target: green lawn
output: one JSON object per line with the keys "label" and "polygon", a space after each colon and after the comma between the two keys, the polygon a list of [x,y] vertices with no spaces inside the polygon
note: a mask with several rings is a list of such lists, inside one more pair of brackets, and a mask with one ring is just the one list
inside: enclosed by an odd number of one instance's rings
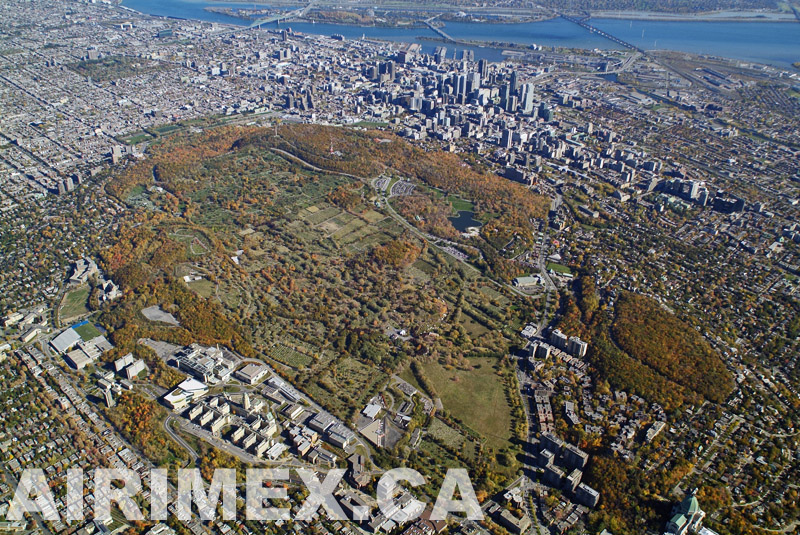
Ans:
{"label": "green lawn", "polygon": [[83,286],[68,293],[67,293],[62,303],[62,307],[60,313],[61,320],[66,320],[80,316],[89,312],[87,307],[89,292],[89,286]]}
{"label": "green lawn", "polygon": [[436,267],[430,263],[423,259],[418,259],[412,266],[418,269],[427,275],[432,276],[436,271]]}
{"label": "green lawn", "polygon": [[474,207],[473,203],[467,200],[460,198],[456,196],[451,195],[446,199],[451,205],[456,212],[465,211],[474,211]]}
{"label": "green lawn", "polygon": [[470,337],[474,339],[489,332],[489,328],[479,322],[471,315],[465,311],[462,311],[461,316],[460,323],[467,331]]}
{"label": "green lawn", "polygon": [[131,189],[131,190],[128,196],[128,198],[136,197],[137,196],[141,195],[146,191],[145,186],[142,185],[138,185]]}
{"label": "green lawn", "polygon": [[484,295],[490,299],[498,302],[501,306],[506,307],[510,305],[511,303],[510,299],[497,290],[490,286],[482,286],[478,288],[479,292]]}
{"label": "green lawn", "polygon": [[571,270],[566,266],[556,263],[548,262],[545,269],[551,270],[551,269],[557,273],[562,274],[571,274]]}
{"label": "green lawn", "polygon": [[424,372],[442,400],[445,410],[463,421],[466,425],[486,438],[488,446],[498,448],[506,447],[511,436],[511,412],[507,402],[501,377],[497,375],[493,367],[498,360],[482,357],[468,359],[474,368],[470,370],[446,369],[437,362],[428,363],[423,365]]}
{"label": "green lawn", "polygon": [[215,285],[210,281],[206,279],[195,281],[188,283],[187,282],[187,286],[193,290],[202,297],[207,298],[211,297],[214,293],[215,289]]}
{"label": "green lawn", "polygon": [[125,137],[117,138],[122,142],[129,145],[133,145],[137,144],[154,139],[152,136],[144,132],[140,132]]}
{"label": "green lawn", "polygon": [[205,255],[210,251],[210,247],[206,238],[201,232],[189,229],[179,228],[169,234],[169,237],[174,240],[186,244],[188,253],[192,257]]}
{"label": "green lawn", "polygon": [[164,135],[177,130],[181,128],[181,126],[177,124],[167,124],[153,128],[153,130],[162,135]]}
{"label": "green lawn", "polygon": [[66,67],[83,77],[90,77],[95,81],[107,81],[130,77],[153,72],[162,71],[173,67],[168,64],[124,56],[107,56],[97,60],[89,60],[66,64]]}
{"label": "green lawn", "polygon": [[74,328],[74,329],[81,337],[84,341],[88,341],[101,335],[102,334],[92,323],[88,323]]}

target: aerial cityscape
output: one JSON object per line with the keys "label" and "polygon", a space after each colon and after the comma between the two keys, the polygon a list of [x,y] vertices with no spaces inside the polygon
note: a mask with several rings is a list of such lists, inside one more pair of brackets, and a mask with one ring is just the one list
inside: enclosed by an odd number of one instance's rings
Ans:
{"label": "aerial cityscape", "polygon": [[759,535],[800,533],[800,3],[771,0],[366,1],[300,0],[2,0],[0,15],[0,533],[157,535],[346,534],[435,535]]}

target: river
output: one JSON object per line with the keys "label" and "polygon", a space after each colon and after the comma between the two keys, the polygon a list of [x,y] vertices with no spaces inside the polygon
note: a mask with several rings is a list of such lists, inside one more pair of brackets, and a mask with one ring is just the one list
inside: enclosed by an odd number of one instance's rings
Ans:
{"label": "river", "polygon": [[[719,56],[789,68],[793,62],[800,62],[800,23],[786,22],[736,22],[591,19],[592,25],[617,37],[647,50],[664,49]],[[620,46],[561,18],[544,21],[512,24],[488,23],[447,22],[444,30],[453,38],[466,40],[511,42],[525,44],[590,49],[612,49]],[[391,28],[300,22],[291,22],[281,25],[300,32],[326,35],[339,34],[352,39],[363,36],[401,42],[419,42],[424,52],[431,53],[435,47],[442,44],[424,38],[439,37],[427,28]],[[252,3],[217,2],[202,0],[123,0],[124,6],[149,14],[229,24],[248,25],[250,21],[204,10],[207,6],[254,8]],[[501,61],[503,57],[500,48],[469,47],[475,51],[476,58],[485,58],[492,61]],[[465,47],[448,43],[448,56]]]}

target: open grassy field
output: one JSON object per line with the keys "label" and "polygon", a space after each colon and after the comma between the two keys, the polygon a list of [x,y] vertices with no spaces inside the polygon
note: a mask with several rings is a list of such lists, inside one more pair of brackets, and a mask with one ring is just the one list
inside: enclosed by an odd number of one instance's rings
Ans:
{"label": "open grassy field", "polygon": [[506,400],[502,379],[495,371],[496,358],[469,358],[473,370],[447,369],[437,362],[423,364],[423,370],[441,398],[445,409],[450,413],[456,415],[469,427],[486,438],[489,447],[500,448],[507,446],[510,438],[512,425],[509,405]]}
{"label": "open grassy field", "polygon": [[357,231],[364,227],[365,223],[361,219],[353,218],[341,227],[330,236],[337,241],[344,241],[344,238],[349,234]]}
{"label": "open grassy field", "polygon": [[144,132],[137,132],[139,133],[134,133],[127,136],[118,138],[122,142],[129,145],[133,145],[145,142],[154,139],[152,136]]}
{"label": "open grassy field", "polygon": [[376,223],[382,220],[386,217],[385,215],[380,213],[373,210],[368,210],[362,214],[361,213],[362,217],[370,223]]}
{"label": "open grassy field", "polygon": [[203,297],[207,298],[214,295],[215,287],[214,283],[208,280],[204,279],[203,280],[193,281],[186,285]]}
{"label": "open grassy field", "polygon": [[396,374],[402,379],[424,394],[425,390],[421,386],[414,375],[412,371],[410,366],[405,366],[401,372]]}
{"label": "open grassy field", "polygon": [[478,337],[489,332],[489,329],[483,324],[479,322],[470,314],[466,312],[462,312],[461,316],[460,323],[467,331],[471,337]]}
{"label": "open grassy field", "polygon": [[463,211],[473,211],[474,207],[473,203],[469,201],[456,196],[451,195],[447,197],[447,200],[451,205],[454,211],[458,212]]}
{"label": "open grassy field", "polygon": [[427,458],[427,463],[431,469],[441,469],[461,467],[458,460],[452,455],[436,443],[431,441],[423,441],[420,447],[420,451],[425,453]]}
{"label": "open grassy field", "polygon": [[66,294],[62,302],[62,306],[60,312],[60,317],[62,321],[67,321],[70,319],[78,317],[89,312],[87,306],[88,302],[89,290],[89,286],[82,286]]}
{"label": "open grassy field", "polygon": [[168,124],[160,126],[155,127],[151,129],[161,135],[165,135],[178,130],[181,128],[180,125],[172,124]]}
{"label": "open grassy field", "polygon": [[[341,214],[341,210],[332,206],[327,207],[323,204],[322,206],[313,206],[305,209],[308,211],[308,215],[304,215],[305,220],[314,225],[320,224]],[[311,211],[312,208],[316,210]]]}
{"label": "open grassy field", "polygon": [[556,273],[563,274],[571,274],[571,270],[566,266],[557,263],[547,262],[546,269],[555,271]]}
{"label": "open grassy field", "polygon": [[504,295],[492,286],[484,285],[479,287],[479,292],[485,295],[491,300],[498,302],[500,306],[504,307],[508,306],[511,302],[509,298]]}
{"label": "open grassy field", "polygon": [[428,276],[433,275],[436,269],[433,265],[425,260],[421,259],[415,262],[412,266]]}
{"label": "open grassy field", "polygon": [[368,128],[381,128],[385,127],[390,124],[386,122],[364,121],[360,121],[353,126]]}
{"label": "open grassy field", "polygon": [[86,323],[86,324],[73,328],[81,337],[85,341],[101,336],[101,332],[91,323]]}
{"label": "open grassy field", "polygon": [[139,186],[134,187],[131,191],[128,198],[130,199],[134,197],[137,197],[145,193],[146,189],[143,185],[139,185]]}

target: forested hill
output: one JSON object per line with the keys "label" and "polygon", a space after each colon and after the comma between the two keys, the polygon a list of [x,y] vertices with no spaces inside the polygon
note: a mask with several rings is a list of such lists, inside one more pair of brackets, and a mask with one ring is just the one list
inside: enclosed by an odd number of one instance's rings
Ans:
{"label": "forested hill", "polygon": [[654,299],[631,293],[622,293],[616,304],[612,333],[619,347],[635,359],[676,383],[701,395],[710,401],[721,402],[728,396],[733,388],[732,378],[719,356],[695,329],[664,309]]}
{"label": "forested hill", "polygon": [[[390,133],[317,125],[290,124],[272,128],[215,128],[198,135],[177,135],[149,148],[148,159],[128,168],[107,186],[108,192],[123,201],[133,190],[157,183],[172,195],[172,211],[186,206],[185,213],[191,213],[195,204],[190,197],[209,185],[210,176],[194,177],[204,166],[215,165],[214,174],[219,178],[232,172],[223,165],[212,163],[247,154],[288,154],[321,170],[345,174],[352,183],[332,192],[327,200],[343,208],[362,199],[361,186],[382,175],[409,181],[414,184],[412,193],[391,199],[393,208],[420,231],[451,240],[462,241],[466,252],[486,274],[506,282],[527,272],[526,267],[512,260],[518,253],[534,244],[534,221],[546,217],[550,202],[549,198],[534,193],[522,185],[491,173],[482,165],[452,153],[423,150]],[[450,198],[466,199],[478,221],[482,222],[481,239],[463,240],[449,219],[455,212]],[[251,182],[248,194],[231,201],[230,209],[233,205],[266,205],[276,192],[266,192],[266,198],[257,201],[257,184]],[[513,241],[516,247],[504,251],[505,246]],[[236,172],[247,174],[257,170],[245,169]]]}
{"label": "forested hill", "polygon": [[658,403],[669,411],[679,408],[685,403],[699,403],[704,401],[723,402],[734,388],[732,376],[717,353],[696,329],[665,309],[654,299],[638,294],[622,292],[613,307],[601,307],[593,278],[589,275],[585,275],[576,282],[576,297],[567,299],[559,325],[565,333],[578,335],[589,343],[588,357],[599,376],[614,388],[637,394],[652,402]]}
{"label": "forested hill", "polygon": [[387,171],[393,171],[403,176],[419,180],[432,187],[451,192],[456,192],[474,201],[478,212],[497,213],[521,225],[530,218],[541,218],[546,216],[549,205],[549,199],[532,194],[521,185],[490,173],[482,172],[469,165],[459,155],[439,151],[428,152],[390,134],[382,132],[367,132],[342,128],[313,125],[293,125],[280,128],[277,136],[271,135],[273,130],[261,130],[241,139],[241,145],[255,145],[282,149],[325,170],[342,172],[365,178],[373,178]]}

